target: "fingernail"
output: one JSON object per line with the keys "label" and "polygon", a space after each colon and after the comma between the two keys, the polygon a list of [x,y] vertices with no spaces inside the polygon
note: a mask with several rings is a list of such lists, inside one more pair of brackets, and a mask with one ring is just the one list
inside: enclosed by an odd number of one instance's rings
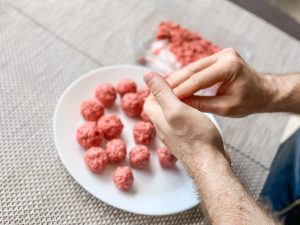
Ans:
{"label": "fingernail", "polygon": [[145,74],[144,76],[144,80],[146,83],[150,83],[148,82],[153,79],[155,77],[155,73],[153,72],[149,72]]}

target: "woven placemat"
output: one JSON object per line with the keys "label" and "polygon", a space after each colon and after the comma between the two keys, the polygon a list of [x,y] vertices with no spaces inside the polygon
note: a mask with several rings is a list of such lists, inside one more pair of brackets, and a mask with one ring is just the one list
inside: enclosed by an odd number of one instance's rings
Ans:
{"label": "woven placemat", "polygon": [[[52,127],[52,117],[57,101],[67,86],[77,78],[88,71],[110,63],[117,63],[121,60],[114,59],[112,51],[106,48],[106,41],[98,40],[102,50],[101,54],[90,46],[87,38],[83,44],[84,37],[94,37],[92,32],[77,32],[77,42],[74,42],[72,32],[77,23],[69,23],[70,15],[78,19],[77,13],[82,15],[82,20],[89,15],[93,18],[95,23],[102,23],[94,13],[95,4],[99,4],[99,11],[104,10],[98,1],[63,1],[55,5],[53,1],[43,2],[44,6],[40,9],[40,1],[1,1],[0,7],[0,151],[0,224],[159,224],[205,224],[199,207],[175,215],[158,217],[134,215],[114,208],[96,199],[80,187],[68,174],[57,155],[53,140]],[[230,152],[236,172],[241,177],[242,181],[253,196],[257,197],[268,174],[268,170],[278,147],[280,138],[287,119],[287,115],[275,114],[262,114],[240,119],[229,119],[217,117],[222,128],[226,147]],[[145,3],[138,1],[129,1],[128,5],[133,8],[126,8],[126,3],[119,1],[120,8],[134,13],[136,8],[141,9]],[[112,45],[121,48],[122,41],[111,34],[112,40]],[[125,62],[130,52],[125,50],[118,57]],[[293,41],[284,35],[279,34],[282,42]],[[52,14],[53,21],[47,17],[47,11],[58,14]],[[83,9],[76,11],[67,11],[75,7]],[[43,22],[42,15],[49,19]],[[58,26],[58,20],[64,21]],[[119,27],[121,33],[126,32]],[[103,52],[110,57],[105,58]],[[284,56],[288,53],[282,50]],[[65,7],[58,7],[63,3]],[[116,10],[112,6],[109,10]],[[85,7],[80,6],[85,2]],[[228,6],[230,11],[233,6]]]}

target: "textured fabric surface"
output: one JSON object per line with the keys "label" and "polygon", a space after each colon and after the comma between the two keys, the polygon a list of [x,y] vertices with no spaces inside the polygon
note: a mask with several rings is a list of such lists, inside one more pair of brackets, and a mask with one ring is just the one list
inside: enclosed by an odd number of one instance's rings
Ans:
{"label": "textured fabric surface", "polygon": [[[80,187],[68,174],[57,155],[53,140],[52,125],[52,118],[57,101],[64,90],[70,83],[88,71],[104,65],[120,63],[133,63],[132,53],[126,41],[128,30],[152,5],[153,1],[128,0],[124,1],[52,0],[15,0],[7,1],[1,0],[0,5],[0,159],[0,224],[156,224],[204,224],[203,217],[199,207],[171,216],[156,217],[135,215],[114,208],[94,198]],[[226,146],[230,152],[235,170],[252,195],[257,197],[267,176],[270,165],[279,145],[279,141],[287,119],[287,115],[279,114],[262,114],[240,119],[217,118],[223,130]],[[256,55],[251,62],[258,70],[274,72],[286,72],[292,70],[300,70],[298,61],[300,49],[299,42],[250,14],[225,1],[208,1],[214,6],[218,5],[220,9],[215,20],[225,27],[234,27],[236,34],[241,42],[245,35],[256,43],[253,47]],[[201,8],[206,1],[189,0],[192,8]]]}

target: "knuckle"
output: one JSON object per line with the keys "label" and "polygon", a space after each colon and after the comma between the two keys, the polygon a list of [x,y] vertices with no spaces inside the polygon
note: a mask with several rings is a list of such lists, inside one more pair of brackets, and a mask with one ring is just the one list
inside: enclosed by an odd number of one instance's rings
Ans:
{"label": "knuckle", "polygon": [[239,73],[241,71],[243,64],[241,59],[237,54],[233,53],[227,53],[227,54],[223,56],[222,60],[223,62],[223,66],[225,66],[226,72],[229,73]]}
{"label": "knuckle", "polygon": [[197,62],[193,62],[195,63],[192,63],[185,67],[186,72],[190,74],[196,73],[198,71],[198,67]]}
{"label": "knuckle", "polygon": [[189,80],[190,84],[193,86],[194,86],[198,87],[200,83],[201,82],[199,77],[195,76],[191,76]]}
{"label": "knuckle", "polygon": [[180,116],[179,112],[178,112],[174,110],[169,110],[165,112],[167,121],[171,124],[173,123],[177,123],[176,122],[180,117]]}
{"label": "knuckle", "polygon": [[195,103],[196,107],[196,109],[200,111],[201,112],[206,112],[207,110],[206,104],[202,102],[199,101]]}
{"label": "knuckle", "polygon": [[228,47],[230,48],[226,48],[222,51],[229,54],[237,54],[236,50],[234,48]]}
{"label": "knuckle", "polygon": [[173,108],[165,111],[166,118],[169,124],[176,125],[182,121],[183,117],[183,113],[184,107],[180,105],[176,106],[172,107]]}
{"label": "knuckle", "polygon": [[229,53],[227,53],[224,58],[224,60],[227,60],[230,65],[236,64],[240,64],[240,62],[241,62],[239,57],[234,53],[235,54]]}
{"label": "knuckle", "polygon": [[153,85],[152,93],[154,97],[160,95],[162,93],[163,89],[160,85]]}

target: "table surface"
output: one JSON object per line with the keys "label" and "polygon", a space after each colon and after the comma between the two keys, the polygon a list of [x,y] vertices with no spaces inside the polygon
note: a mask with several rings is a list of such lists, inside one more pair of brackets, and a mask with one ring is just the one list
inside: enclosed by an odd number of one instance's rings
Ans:
{"label": "table surface", "polygon": [[[57,155],[53,140],[52,119],[55,106],[64,89],[74,80],[90,70],[107,65],[123,63],[134,63],[131,50],[126,41],[128,30],[154,5],[152,0],[99,1],[93,0],[10,0],[0,0],[0,7],[0,131],[0,224],[132,224],[204,224],[203,216],[198,207],[179,214],[161,217],[135,215],[114,208],[96,199],[80,187],[68,174]],[[288,118],[287,114],[260,114],[238,119],[217,118],[224,133],[224,142],[231,155],[235,170],[251,194],[256,198],[260,192],[279,144],[280,139]],[[202,9],[206,7],[212,10],[202,10],[201,13],[214,14],[213,19],[227,29],[234,29],[239,42],[243,42],[244,37],[252,41],[255,56],[250,62],[257,70],[265,72],[282,73],[293,71],[300,71],[300,46],[299,42],[276,28],[244,10],[225,0],[186,0],[189,7]]]}

